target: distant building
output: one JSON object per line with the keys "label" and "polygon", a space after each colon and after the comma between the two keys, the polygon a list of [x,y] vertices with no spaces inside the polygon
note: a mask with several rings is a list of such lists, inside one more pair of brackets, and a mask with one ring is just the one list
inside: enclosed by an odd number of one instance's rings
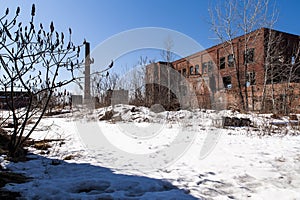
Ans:
{"label": "distant building", "polygon": [[[147,66],[146,75],[146,93],[147,103],[150,105],[157,103],[167,106],[169,102],[175,100],[180,102],[181,106],[186,106],[196,103],[190,102],[196,100],[197,107],[204,108],[214,108],[218,106],[229,108],[233,107],[242,109],[242,101],[248,106],[249,110],[260,110],[271,111],[272,97],[276,98],[277,108],[281,109],[281,103],[285,103],[289,108],[295,111],[300,111],[300,78],[299,55],[296,54],[295,50],[299,49],[300,36],[265,28],[261,28],[248,34],[236,38],[231,41],[232,46],[225,42],[170,63],[160,62],[151,64]],[[168,73],[168,66],[173,71],[177,71],[189,84],[182,84],[183,80],[176,75]],[[288,73],[284,70],[288,64],[294,75],[292,79],[288,79]],[[167,94],[169,85],[170,81],[172,84],[172,99]],[[280,38],[271,43],[270,36]],[[285,89],[288,81],[289,86],[289,90]],[[249,38],[249,41],[245,42],[245,38]],[[273,65],[269,70],[269,66]]]}
{"label": "distant building", "polygon": [[27,106],[30,100],[30,96],[28,93],[20,91],[16,91],[12,94],[8,91],[9,92],[1,91],[0,92],[0,109],[7,109],[12,106],[12,102],[11,95],[13,96],[14,101],[14,105],[13,105],[15,109],[21,108]]}
{"label": "distant building", "polygon": [[81,95],[71,95],[71,98],[72,106],[81,105],[83,104],[83,96]]}

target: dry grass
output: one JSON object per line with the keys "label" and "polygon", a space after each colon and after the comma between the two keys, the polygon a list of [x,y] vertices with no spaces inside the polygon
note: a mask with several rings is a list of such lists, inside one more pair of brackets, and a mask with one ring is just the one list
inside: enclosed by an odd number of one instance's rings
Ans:
{"label": "dry grass", "polygon": [[[2,171],[0,168],[0,199],[4,199],[9,200],[16,199],[21,196],[19,193],[7,191],[2,188],[3,187],[8,183],[23,183],[28,181],[30,179],[20,174],[15,173],[8,171]],[[0,154],[6,154],[8,153],[8,149],[9,137],[3,129],[0,129]]]}
{"label": "dry grass", "polygon": [[33,147],[38,150],[47,150],[52,147],[51,146],[47,141],[38,141],[34,142],[34,143]]}

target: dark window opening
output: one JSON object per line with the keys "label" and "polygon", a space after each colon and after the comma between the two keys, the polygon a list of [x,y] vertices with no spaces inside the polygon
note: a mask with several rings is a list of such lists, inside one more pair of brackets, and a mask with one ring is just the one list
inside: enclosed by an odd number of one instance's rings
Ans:
{"label": "dark window opening", "polygon": [[223,83],[225,88],[228,89],[232,88],[231,77],[232,76],[225,76],[227,77],[223,77]]}
{"label": "dark window opening", "polygon": [[225,69],[225,57],[221,57],[220,60],[220,69]]}
{"label": "dark window opening", "polygon": [[229,54],[231,55],[228,55],[228,67],[233,67],[234,65],[234,59],[233,54]]}
{"label": "dark window opening", "polygon": [[190,66],[190,75],[192,75],[194,70],[194,67],[192,66]]}
{"label": "dark window opening", "polygon": [[199,74],[199,65],[195,65],[195,74]]}
{"label": "dark window opening", "polygon": [[247,49],[244,53],[244,62],[245,64],[254,62],[254,50],[252,47],[251,49]]}
{"label": "dark window opening", "polygon": [[186,73],[186,69],[183,69],[182,71],[182,75],[184,76],[188,75]]}
{"label": "dark window opening", "polygon": [[178,70],[178,73],[181,74],[181,70]]}
{"label": "dark window opening", "polygon": [[251,85],[256,85],[256,81],[255,72],[248,72],[246,76],[246,85],[247,87]]}

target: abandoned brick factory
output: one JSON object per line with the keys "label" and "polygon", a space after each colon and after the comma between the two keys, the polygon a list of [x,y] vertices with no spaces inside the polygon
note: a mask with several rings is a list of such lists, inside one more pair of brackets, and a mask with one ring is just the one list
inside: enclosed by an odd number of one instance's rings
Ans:
{"label": "abandoned brick factory", "polygon": [[300,102],[299,98],[300,92],[300,49],[299,44],[300,40],[300,36],[265,28],[262,28],[257,30],[235,38],[229,39],[220,44],[172,62],[159,62],[148,65],[146,69],[146,100],[148,105],[156,104],[160,104],[169,109],[173,109],[179,107],[184,107],[195,106],[199,108],[216,109],[234,109],[267,112],[283,113],[300,112]]}

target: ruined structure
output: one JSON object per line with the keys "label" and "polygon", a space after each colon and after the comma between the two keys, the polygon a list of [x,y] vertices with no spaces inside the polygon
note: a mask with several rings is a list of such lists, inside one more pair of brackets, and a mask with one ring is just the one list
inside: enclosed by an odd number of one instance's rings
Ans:
{"label": "ruined structure", "polygon": [[[204,108],[230,108],[269,112],[300,112],[299,92],[300,88],[300,61],[299,36],[265,28],[261,28],[248,34],[235,38],[184,58],[175,61],[171,63],[158,62],[147,66],[146,74],[146,89],[147,105],[158,103],[166,107],[175,102],[179,102],[181,107],[187,107],[190,105],[195,105],[195,97],[197,107]],[[181,76],[174,75],[174,70]],[[188,83],[183,83],[184,78]]]}

